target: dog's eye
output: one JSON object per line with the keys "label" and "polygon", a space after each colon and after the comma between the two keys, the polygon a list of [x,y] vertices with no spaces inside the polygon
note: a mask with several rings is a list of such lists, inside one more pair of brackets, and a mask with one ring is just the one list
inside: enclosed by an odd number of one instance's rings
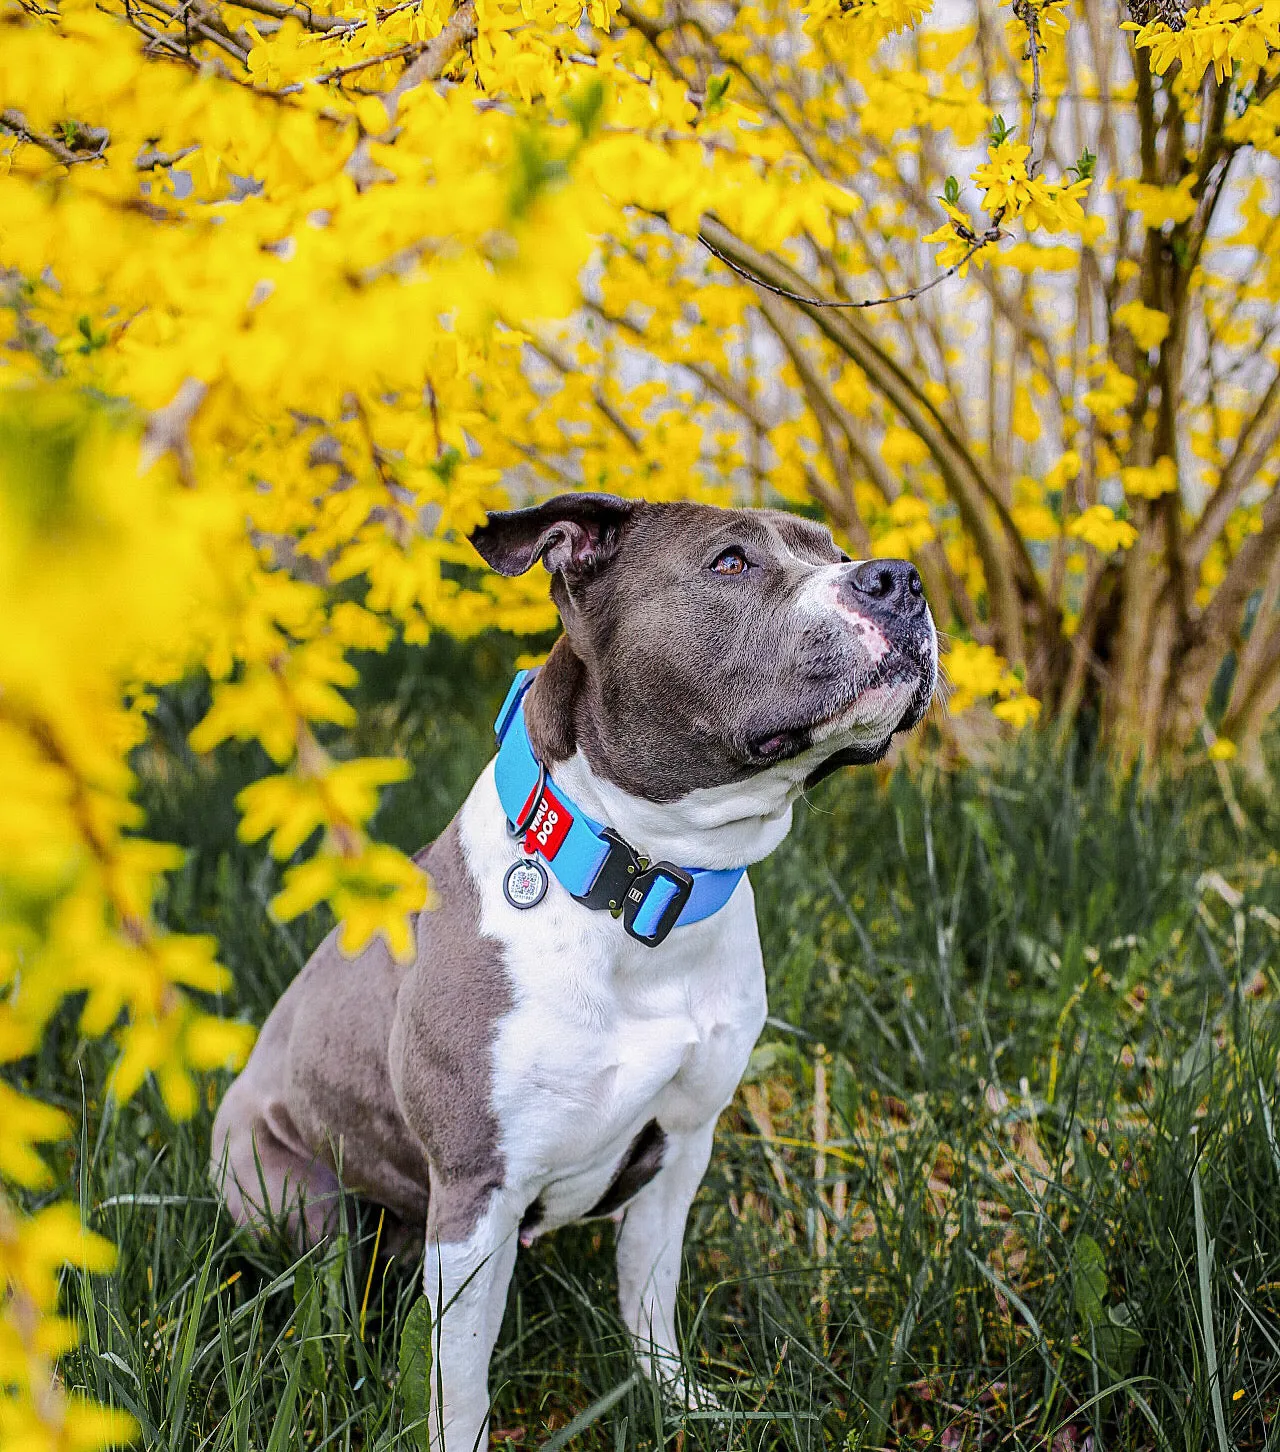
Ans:
{"label": "dog's eye", "polygon": [[747,560],[739,549],[730,549],[725,551],[716,559],[711,568],[717,573],[724,575],[740,575],[746,572],[748,568]]}

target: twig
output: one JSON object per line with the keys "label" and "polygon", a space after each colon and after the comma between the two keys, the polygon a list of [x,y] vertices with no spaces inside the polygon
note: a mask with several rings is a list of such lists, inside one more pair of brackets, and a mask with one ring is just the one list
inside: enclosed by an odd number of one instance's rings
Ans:
{"label": "twig", "polygon": [[185,487],[192,488],[195,484],[193,455],[188,431],[207,393],[206,384],[189,376],[180,387],[170,403],[152,412],[148,420],[139,457],[140,472],[145,472],[166,453],[173,453],[177,459],[181,479]]}
{"label": "twig", "polygon": [[1027,172],[1028,179],[1034,178],[1038,166],[1034,151],[1041,89],[1041,80],[1039,60],[1040,43],[1039,36],[1039,11],[1036,0],[1014,0],[1013,13],[1025,26],[1028,34],[1028,50],[1032,68],[1032,87],[1030,95],[1030,111],[1028,137],[1029,150]]}
{"label": "twig", "polygon": [[135,159],[135,169],[141,171],[169,168],[200,149],[198,144],[192,144],[171,153],[160,152],[149,147],[141,151]]}
{"label": "twig", "polygon": [[958,273],[976,253],[1003,236],[998,227],[992,227],[980,236],[975,236],[971,246],[961,259],[928,282],[898,294],[854,301],[832,300],[803,295],[775,286],[728,257],[708,240],[700,230],[698,239],[709,252],[740,276],[767,291],[787,300],[817,308],[836,309],[865,309],[915,300]]}
{"label": "twig", "polygon": [[184,0],[179,6],[170,6],[162,0],[142,0],[145,6],[159,12],[174,23],[182,24],[187,35],[193,30],[207,40],[225,51],[242,65],[247,65],[248,51],[235,40],[228,31],[220,31],[209,21],[217,16],[207,18],[198,11],[193,0]]}
{"label": "twig", "polygon": [[[382,95],[388,126],[395,125],[400,100],[407,92],[419,85],[439,78],[455,51],[473,41],[479,32],[474,0],[462,0],[442,29],[423,49],[421,53],[404,71],[394,87]],[[378,171],[369,154],[369,136],[362,134],[344,169],[360,190],[377,180]]]}
{"label": "twig", "polygon": [[41,148],[63,165],[70,166],[87,161],[99,159],[106,143],[100,143],[94,150],[76,151],[54,137],[37,132],[30,128],[22,114],[13,108],[0,112],[0,126],[16,135],[21,139]]}
{"label": "twig", "polygon": [[[276,19],[295,18],[301,21],[306,28],[315,31],[326,31],[340,29],[354,30],[365,25],[365,21],[354,22],[350,17],[331,16],[315,13],[310,5],[295,5],[283,3],[279,0],[228,0],[237,8],[244,9]],[[384,13],[379,11],[379,19]]]}
{"label": "twig", "polygon": [[389,120],[394,121],[400,100],[405,93],[423,83],[437,79],[456,50],[474,40],[479,32],[474,0],[463,0],[439,34],[432,39],[417,60],[407,68],[385,99]]}
{"label": "twig", "polygon": [[417,55],[425,48],[422,42],[411,42],[389,51],[366,57],[361,60],[323,72],[313,78],[316,83],[327,83],[376,66],[385,63]]}

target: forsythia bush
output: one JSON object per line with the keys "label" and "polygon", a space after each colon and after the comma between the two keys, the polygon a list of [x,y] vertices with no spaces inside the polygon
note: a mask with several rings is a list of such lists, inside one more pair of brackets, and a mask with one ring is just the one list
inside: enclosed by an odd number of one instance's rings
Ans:
{"label": "forsythia bush", "polygon": [[[1184,744],[1201,725],[1223,659],[1235,659],[1223,730],[1248,746],[1280,696],[1280,491],[1274,490],[1280,399],[1273,330],[1280,283],[1280,218],[1264,182],[1280,153],[1280,4],[1135,7],[1128,36],[1094,0],[978,0],[953,30],[926,19],[928,0],[837,0],[666,8],[656,0],[407,0],[380,8],[347,0],[0,0],[0,1065],[31,1054],[63,999],[82,993],[81,1032],[119,1041],[111,1091],[123,1102],[151,1072],[175,1115],[193,1111],[196,1072],[241,1061],[246,1033],[199,1007],[225,981],[213,941],[166,933],[151,908],[176,849],[147,839],[128,764],[158,687],[204,670],[215,689],[192,746],[256,739],[279,769],[242,793],[243,834],[292,859],[275,911],[286,918],[326,900],[345,921],[349,948],[381,931],[398,953],[430,888],[413,864],[365,835],[380,787],[405,773],[400,760],[335,759],[315,728],[350,725],[348,652],[445,631],[544,629],[553,620],[543,583],[475,575],[465,533],[508,494],[574,486],[821,508],[857,554],[911,554],[941,618],[963,636],[949,657],[958,710],[985,696],[1010,724],[1095,704],[1121,750]],[[65,1117],[0,1083],[0,1447],[89,1448],[129,1434],[123,1417],[64,1397],[53,1366],[76,1332],[57,1312],[59,1266],[109,1267],[111,1247],[41,1196],[52,1177],[39,1148],[68,1134]]]}

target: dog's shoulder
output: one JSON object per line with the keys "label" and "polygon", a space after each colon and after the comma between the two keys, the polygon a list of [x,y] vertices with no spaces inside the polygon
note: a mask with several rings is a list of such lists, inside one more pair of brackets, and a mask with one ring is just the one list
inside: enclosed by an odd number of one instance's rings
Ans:
{"label": "dog's shoulder", "polygon": [[511,1007],[511,990],[501,944],[481,931],[481,892],[465,850],[458,817],[416,860],[429,873],[434,903],[416,924],[416,956],[400,983],[388,1045],[391,1081],[402,1116],[426,1146],[434,1171],[446,1181],[491,1186],[503,1178],[490,1092],[492,1046],[498,1021]]}

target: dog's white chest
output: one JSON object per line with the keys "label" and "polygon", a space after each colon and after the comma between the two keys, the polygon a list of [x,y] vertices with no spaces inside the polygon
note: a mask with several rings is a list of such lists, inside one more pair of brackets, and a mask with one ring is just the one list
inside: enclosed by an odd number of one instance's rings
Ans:
{"label": "dog's white chest", "polygon": [[610,915],[585,911],[554,881],[538,906],[522,911],[504,899],[500,884],[516,848],[487,828],[493,815],[478,810],[463,830],[471,867],[482,887],[482,932],[502,942],[513,1004],[496,1026],[492,1063],[492,1095],[509,1188],[541,1199],[545,1227],[579,1218],[599,1202],[636,1136],[653,1119],[669,1136],[691,1132],[713,1119],[731,1098],[762,1025],[766,1009],[764,977],[750,885],[745,878],[729,903],[710,919],[677,930],[657,949],[636,943]]}

